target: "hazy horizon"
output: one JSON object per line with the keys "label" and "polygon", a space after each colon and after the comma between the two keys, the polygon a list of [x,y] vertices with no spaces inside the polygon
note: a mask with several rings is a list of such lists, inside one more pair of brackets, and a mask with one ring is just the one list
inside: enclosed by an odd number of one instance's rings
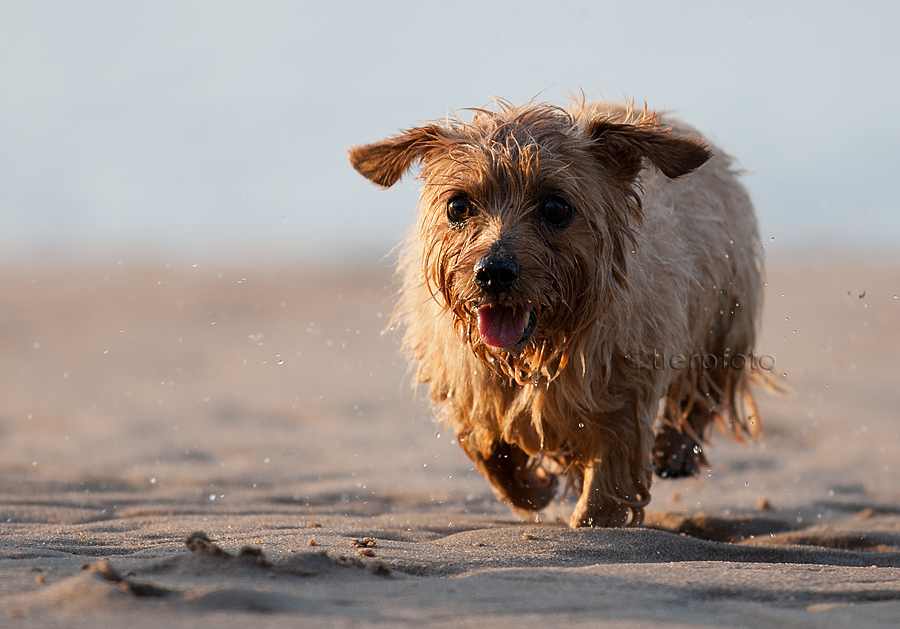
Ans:
{"label": "hazy horizon", "polygon": [[894,33],[900,8],[887,4],[757,3],[752,7],[706,2],[673,7],[665,3],[645,3],[638,14],[630,5],[577,2],[539,3],[459,3],[439,9],[413,2],[328,4],[276,2],[260,4],[212,2],[134,4],[45,2],[4,4],[0,11],[0,262],[151,257],[155,259],[272,258],[330,261],[362,256],[376,258],[394,247],[414,215],[417,183],[410,177],[388,193],[379,190],[354,172],[345,159],[347,146],[373,141],[420,121],[488,102],[491,96],[563,102],[568,91],[620,100],[624,96],[679,115],[738,158],[758,210],[763,238],[787,247],[834,246],[889,248],[900,236],[900,192],[893,182],[900,152],[900,130],[887,122],[899,95],[900,46]]}

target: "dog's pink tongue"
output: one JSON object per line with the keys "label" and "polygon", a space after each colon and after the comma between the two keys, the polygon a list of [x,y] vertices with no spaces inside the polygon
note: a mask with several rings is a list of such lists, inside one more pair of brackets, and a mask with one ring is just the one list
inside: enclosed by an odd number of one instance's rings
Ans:
{"label": "dog's pink tongue", "polygon": [[527,317],[525,308],[515,308],[498,305],[488,305],[479,308],[478,315],[479,333],[486,344],[496,348],[507,348],[516,345],[523,337],[525,330]]}

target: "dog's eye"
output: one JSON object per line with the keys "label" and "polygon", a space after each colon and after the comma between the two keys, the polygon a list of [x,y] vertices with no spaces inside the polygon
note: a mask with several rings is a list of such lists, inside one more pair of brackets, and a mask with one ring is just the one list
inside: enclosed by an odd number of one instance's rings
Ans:
{"label": "dog's eye", "polygon": [[475,214],[475,209],[473,203],[467,196],[462,195],[450,199],[447,204],[447,217],[450,222],[457,226],[461,225]]}
{"label": "dog's eye", "polygon": [[558,197],[549,197],[541,203],[539,209],[540,215],[547,224],[554,227],[562,227],[567,225],[573,216],[573,211],[570,205],[565,201]]}

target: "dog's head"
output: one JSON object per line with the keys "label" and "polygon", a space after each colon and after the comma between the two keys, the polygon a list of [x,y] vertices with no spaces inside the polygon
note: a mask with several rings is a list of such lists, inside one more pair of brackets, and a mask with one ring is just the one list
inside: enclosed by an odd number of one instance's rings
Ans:
{"label": "dog's head", "polygon": [[479,109],[469,124],[458,120],[422,125],[380,142],[350,149],[350,160],[356,170],[383,188],[393,185],[415,162],[421,163],[423,184],[416,245],[425,282],[434,296],[454,314],[457,333],[489,365],[521,383],[554,376],[566,364],[568,347],[599,320],[601,313],[626,290],[627,257],[634,245],[634,231],[643,220],[637,177],[648,162],[670,177],[679,177],[701,166],[711,155],[703,141],[673,133],[652,113],[594,106],[572,113],[547,105],[512,106],[502,102],[496,111]]}

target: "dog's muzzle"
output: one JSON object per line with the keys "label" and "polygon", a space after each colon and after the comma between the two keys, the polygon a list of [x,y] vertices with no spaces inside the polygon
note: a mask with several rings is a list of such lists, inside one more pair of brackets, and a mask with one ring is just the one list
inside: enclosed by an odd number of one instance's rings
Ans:
{"label": "dog's muzzle", "polygon": [[481,305],[477,310],[479,332],[483,341],[489,346],[499,349],[513,349],[527,341],[534,328],[536,318],[532,316],[533,308],[531,304],[521,305],[509,305],[501,303],[504,295],[509,292],[519,277],[519,267],[514,257],[496,250],[478,260],[474,268],[474,282],[480,290],[488,303]]}
{"label": "dog's muzzle", "polygon": [[519,266],[513,257],[499,253],[491,253],[480,259],[476,264],[474,268],[475,275],[474,282],[483,292],[496,296],[508,291],[519,277]]}

